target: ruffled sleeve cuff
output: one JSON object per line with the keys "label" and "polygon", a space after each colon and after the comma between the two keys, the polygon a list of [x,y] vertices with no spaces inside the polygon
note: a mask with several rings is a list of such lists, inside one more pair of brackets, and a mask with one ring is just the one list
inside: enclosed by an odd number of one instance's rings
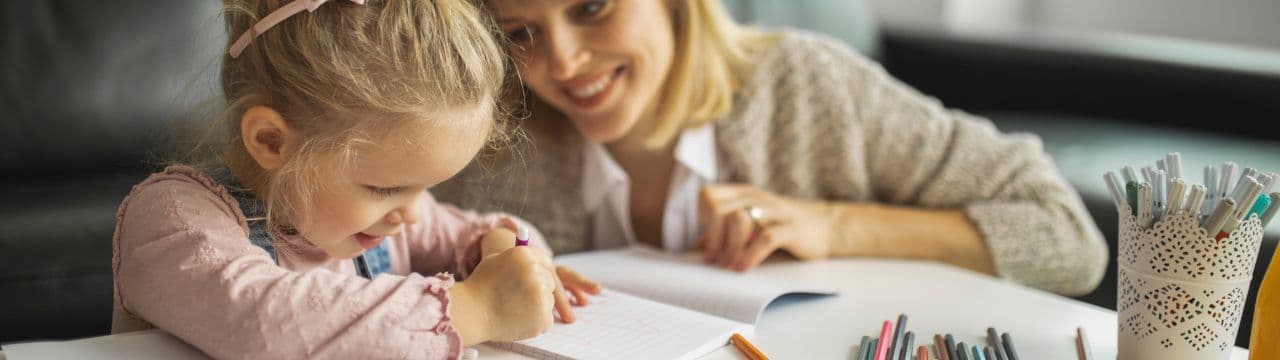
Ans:
{"label": "ruffled sleeve cuff", "polygon": [[465,349],[461,336],[454,326],[450,314],[451,300],[447,291],[455,284],[454,276],[447,272],[442,272],[427,280],[427,284],[423,291],[427,295],[434,297],[439,301],[441,315],[438,322],[430,329],[434,334],[445,337],[447,346],[447,359],[460,359]]}

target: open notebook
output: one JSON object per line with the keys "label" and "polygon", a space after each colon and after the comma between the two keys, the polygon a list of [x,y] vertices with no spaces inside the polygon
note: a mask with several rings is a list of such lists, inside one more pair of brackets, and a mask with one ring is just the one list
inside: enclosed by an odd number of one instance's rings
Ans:
{"label": "open notebook", "polygon": [[642,247],[624,249],[593,252],[556,257],[557,264],[567,265],[605,286],[606,290],[602,295],[592,298],[588,306],[575,308],[578,320],[573,324],[556,324],[551,331],[535,338],[516,342],[492,344],[496,347],[543,359],[694,359],[725,345],[733,332],[749,333],[767,305],[780,296],[794,293],[829,295],[836,294],[833,290],[799,284],[787,279],[749,272],[742,274],[705,265],[694,255],[673,255]]}

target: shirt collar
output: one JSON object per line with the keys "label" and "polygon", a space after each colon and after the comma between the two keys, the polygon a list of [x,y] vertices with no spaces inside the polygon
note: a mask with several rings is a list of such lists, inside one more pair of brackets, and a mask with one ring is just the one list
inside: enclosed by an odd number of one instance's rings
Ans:
{"label": "shirt collar", "polygon": [[583,157],[582,200],[585,209],[590,212],[598,208],[613,187],[627,184],[629,180],[625,172],[621,167],[611,156],[602,144],[592,141],[586,141],[586,146],[583,147]]}
{"label": "shirt collar", "polygon": [[710,183],[717,179],[717,158],[714,127],[710,124],[701,127],[682,132],[675,150],[675,157],[678,163],[689,169],[697,176]]}
{"label": "shirt collar", "polygon": [[[602,144],[586,140],[583,150],[582,200],[585,209],[590,212],[598,208],[614,187],[629,184],[629,179],[626,173],[607,151]],[[675,156],[678,165],[688,168],[693,174],[708,182],[716,181],[718,173],[714,126],[709,125],[684,131],[677,140]]]}

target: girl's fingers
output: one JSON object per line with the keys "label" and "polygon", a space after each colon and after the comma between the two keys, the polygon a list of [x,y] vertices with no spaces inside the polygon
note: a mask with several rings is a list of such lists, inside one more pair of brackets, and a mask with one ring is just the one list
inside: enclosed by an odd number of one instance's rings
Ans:
{"label": "girl's fingers", "polygon": [[575,322],[576,318],[572,311],[570,302],[566,293],[565,286],[557,279],[556,284],[556,288],[554,291],[554,303],[555,310],[559,313],[561,320],[565,323],[570,323]]}
{"label": "girl's fingers", "polygon": [[598,295],[602,291],[602,287],[598,283],[579,277],[568,282],[567,288],[577,289],[593,295]]}
{"label": "girl's fingers", "polygon": [[519,224],[513,219],[509,217],[501,217],[499,220],[499,226],[504,227],[514,232],[518,231]]}
{"label": "girl's fingers", "polygon": [[573,304],[577,306],[584,306],[588,304],[589,300],[589,296],[582,289],[574,288],[567,288],[573,295]]}
{"label": "girl's fingers", "polygon": [[588,303],[588,294],[593,295],[597,295],[601,293],[602,287],[597,283],[588,279],[584,276],[568,267],[562,266],[557,266],[556,271],[565,289],[569,290],[574,296],[575,302],[579,307]]}
{"label": "girl's fingers", "polygon": [[556,269],[556,273],[558,277],[568,285],[579,285],[584,288],[589,287],[599,287],[598,283],[590,280],[571,268],[557,264]]}

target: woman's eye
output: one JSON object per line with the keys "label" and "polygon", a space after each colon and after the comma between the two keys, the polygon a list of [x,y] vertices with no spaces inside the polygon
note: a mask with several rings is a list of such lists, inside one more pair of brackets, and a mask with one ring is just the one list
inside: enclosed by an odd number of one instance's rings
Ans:
{"label": "woman's eye", "polygon": [[609,2],[606,0],[593,0],[587,2],[580,6],[577,15],[582,18],[591,18],[597,15],[605,9]]}
{"label": "woman's eye", "polygon": [[390,197],[396,195],[403,189],[398,187],[394,188],[387,188],[372,186],[365,186],[372,194],[377,195],[383,197]]}

